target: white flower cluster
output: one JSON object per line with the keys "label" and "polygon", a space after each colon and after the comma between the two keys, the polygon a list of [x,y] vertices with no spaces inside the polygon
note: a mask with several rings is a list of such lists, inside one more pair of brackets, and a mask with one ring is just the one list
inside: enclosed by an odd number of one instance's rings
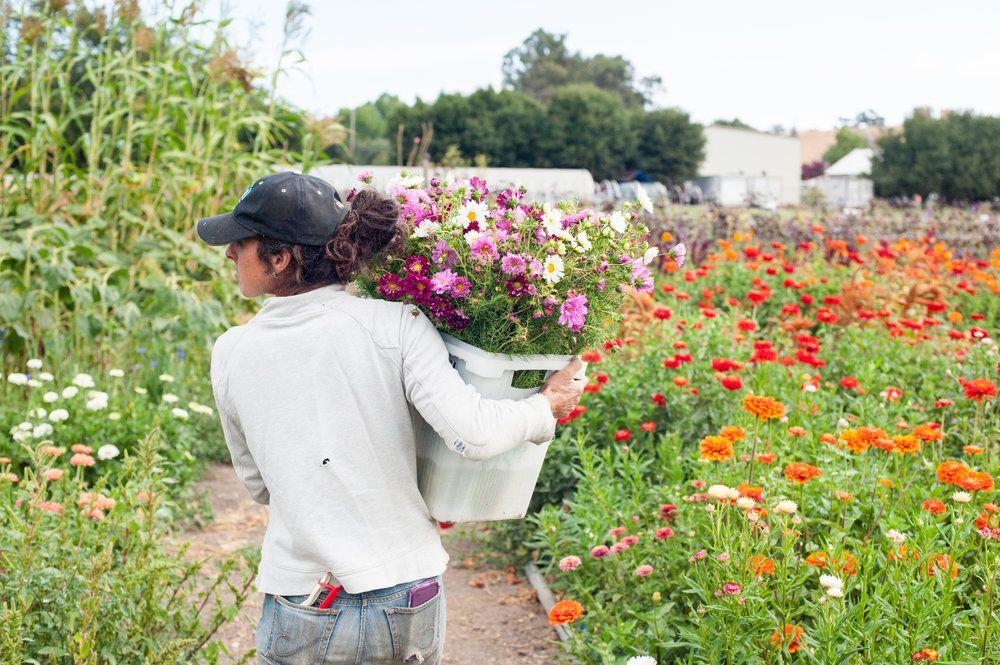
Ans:
{"label": "white flower cluster", "polygon": [[838,576],[824,574],[820,576],[819,581],[821,586],[826,590],[826,594],[831,597],[838,598],[843,597],[843,582]]}

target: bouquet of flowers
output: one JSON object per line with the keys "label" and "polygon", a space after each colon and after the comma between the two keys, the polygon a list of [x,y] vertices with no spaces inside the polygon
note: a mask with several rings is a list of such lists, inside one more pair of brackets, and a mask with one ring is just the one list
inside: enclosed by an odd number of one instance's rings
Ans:
{"label": "bouquet of flowers", "polygon": [[[651,291],[654,283],[648,266],[658,257],[658,247],[647,244],[647,229],[640,221],[640,212],[652,213],[650,197],[640,188],[639,199],[607,214],[564,202],[552,205],[526,201],[524,188],[506,188],[492,195],[485,181],[475,177],[466,182],[434,178],[424,187],[422,178],[404,175],[388,189],[400,206],[400,222],[406,237],[405,249],[380,256],[357,280],[360,290],[368,296],[411,302],[423,310],[439,330],[488,352],[521,355],[579,353],[615,336],[622,304],[627,290]],[[684,260],[684,247],[678,244],[666,254],[680,265]],[[372,175],[363,172],[358,180],[370,186]]]}

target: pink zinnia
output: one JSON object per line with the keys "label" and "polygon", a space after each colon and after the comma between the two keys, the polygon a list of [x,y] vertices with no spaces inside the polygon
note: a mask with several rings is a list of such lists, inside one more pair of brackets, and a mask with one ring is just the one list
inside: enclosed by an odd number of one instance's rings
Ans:
{"label": "pink zinnia", "polygon": [[608,556],[611,552],[609,548],[605,545],[599,545],[592,548],[590,552],[591,557],[599,559]]}
{"label": "pink zinnia", "polygon": [[56,514],[62,513],[63,509],[63,505],[57,502],[52,502],[42,501],[37,504],[39,509],[45,512]]}
{"label": "pink zinnia", "polygon": [[94,458],[91,455],[83,453],[77,453],[72,456],[70,462],[71,466],[77,466],[75,467],[84,466],[89,467],[94,466],[95,462]]}
{"label": "pink zinnia", "polygon": [[626,532],[626,528],[623,526],[618,526],[608,530],[608,534],[613,537],[617,537],[622,535]]}
{"label": "pink zinnia", "polygon": [[654,536],[656,540],[664,540],[670,538],[674,536],[674,531],[669,527],[663,527],[656,530],[655,536]]}
{"label": "pink zinnia", "polygon": [[734,595],[738,594],[743,590],[740,584],[733,582],[728,582],[723,585],[722,589],[726,594],[730,595]]}
{"label": "pink zinnia", "polygon": [[635,573],[637,576],[644,577],[649,576],[653,571],[653,567],[648,564],[644,564],[635,569]]}
{"label": "pink zinnia", "polygon": [[689,562],[693,563],[697,561],[705,559],[707,556],[707,549],[700,549],[693,554],[689,559]]}
{"label": "pink zinnia", "polygon": [[638,542],[639,538],[633,535],[625,536],[621,541],[627,549],[633,546]]}
{"label": "pink zinnia", "polygon": [[577,569],[582,563],[580,557],[572,555],[564,557],[560,560],[558,565],[561,571],[567,572]]}
{"label": "pink zinnia", "polygon": [[613,544],[610,549],[611,553],[617,554],[627,549],[628,549],[626,545],[620,541]]}
{"label": "pink zinnia", "polygon": [[63,469],[50,468],[45,470],[44,474],[44,478],[48,481],[55,481],[59,480],[63,477],[64,473]]}

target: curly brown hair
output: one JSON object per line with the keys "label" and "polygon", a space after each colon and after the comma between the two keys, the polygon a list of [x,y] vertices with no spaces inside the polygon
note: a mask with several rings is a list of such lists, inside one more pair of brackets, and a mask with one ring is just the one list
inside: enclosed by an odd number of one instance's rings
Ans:
{"label": "curly brown hair", "polygon": [[333,235],[325,245],[299,245],[264,236],[258,236],[257,254],[261,261],[269,265],[269,258],[288,250],[291,256],[291,267],[282,283],[282,289],[293,292],[312,286],[349,282],[353,274],[379,253],[394,248],[404,240],[398,226],[398,206],[393,200],[383,197],[374,190],[366,189],[356,193],[351,199],[351,208]]}

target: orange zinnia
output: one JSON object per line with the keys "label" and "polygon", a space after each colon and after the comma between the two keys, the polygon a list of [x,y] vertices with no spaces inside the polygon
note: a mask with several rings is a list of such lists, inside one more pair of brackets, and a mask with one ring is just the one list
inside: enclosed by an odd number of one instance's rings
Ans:
{"label": "orange zinnia", "polygon": [[550,624],[554,626],[573,622],[581,618],[584,613],[584,608],[578,601],[572,600],[561,600],[554,605],[550,610],[548,616]]}
{"label": "orange zinnia", "polygon": [[970,381],[959,380],[964,390],[965,396],[978,402],[981,402],[985,399],[992,399],[997,397],[998,391],[997,386],[989,380],[984,378],[977,378]]}
{"label": "orange zinnia", "polygon": [[[887,433],[882,429],[866,427],[860,427],[856,429],[849,429],[841,433],[840,437],[845,443],[847,449],[856,454],[860,454],[869,448],[873,446],[885,449],[889,439]],[[891,449],[891,443],[888,447]]]}
{"label": "orange zinnia", "polygon": [[784,474],[787,480],[802,484],[807,482],[822,475],[820,469],[812,465],[799,462],[794,462],[787,465],[784,470]]}
{"label": "orange zinnia", "polygon": [[799,625],[787,624],[783,627],[783,636],[782,629],[776,629],[771,637],[770,642],[776,649],[781,649],[783,644],[790,654],[797,651],[802,648],[801,639],[805,636],[805,632]]}
{"label": "orange zinnia", "polygon": [[939,464],[936,471],[937,480],[942,483],[947,484],[956,484],[958,480],[965,476],[970,471],[965,465],[957,461],[949,460]]}
{"label": "orange zinnia", "polygon": [[734,454],[733,442],[728,438],[721,436],[710,436],[703,437],[700,443],[700,458],[713,461],[728,461]]}
{"label": "orange zinnia", "polygon": [[921,449],[921,441],[915,436],[911,434],[895,436],[892,440],[895,452],[902,454],[914,454]]}
{"label": "orange zinnia", "polygon": [[749,485],[748,483],[740,483],[736,488],[741,496],[751,498],[758,502],[762,502],[763,500],[762,487]]}
{"label": "orange zinnia", "polygon": [[747,394],[744,398],[743,403],[743,408],[761,420],[776,419],[782,417],[786,411],[784,405],[771,397],[751,394]]}
{"label": "orange zinnia", "polygon": [[940,440],[944,437],[943,433],[938,429],[929,425],[920,425],[915,427],[913,433],[915,436],[923,441],[928,443]]}
{"label": "orange zinnia", "polygon": [[933,577],[937,574],[938,570],[948,572],[950,578],[955,580],[959,571],[957,564],[953,563],[947,554],[939,555],[933,554],[928,558],[927,569],[927,577]]}
{"label": "orange zinnia", "polygon": [[746,434],[744,430],[737,426],[725,426],[720,431],[719,435],[726,438],[735,443],[735,442],[746,438]]}
{"label": "orange zinnia", "polygon": [[946,506],[942,501],[934,499],[926,499],[922,505],[922,509],[934,515],[943,514],[946,510]]}
{"label": "orange zinnia", "polygon": [[967,473],[956,481],[955,484],[963,489],[970,491],[982,491],[986,492],[994,490],[994,482],[989,473],[976,471],[969,469]]}
{"label": "orange zinnia", "polygon": [[771,575],[775,575],[775,566],[773,560],[761,554],[756,554],[751,557],[749,564],[750,571],[756,576]]}

